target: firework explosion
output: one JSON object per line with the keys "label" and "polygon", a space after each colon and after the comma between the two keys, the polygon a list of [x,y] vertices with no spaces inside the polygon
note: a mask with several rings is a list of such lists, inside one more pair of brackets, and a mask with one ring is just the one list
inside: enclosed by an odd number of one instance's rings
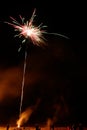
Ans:
{"label": "firework explosion", "polygon": [[[15,19],[16,18],[10,17],[12,21],[11,23],[9,22],[4,22],[14,27],[15,31],[16,31],[19,33],[15,35],[15,37],[18,36],[19,38],[23,37],[22,44],[26,42],[27,38],[28,40],[32,40],[30,41],[35,45],[39,46],[46,45],[45,42],[46,40],[43,35],[46,34],[50,35],[54,35],[58,36],[68,39],[70,39],[66,36],[58,33],[49,33],[44,29],[48,26],[42,24],[42,23],[38,26],[36,26],[32,23],[34,23],[34,19],[36,15],[35,16],[36,9],[34,9],[33,13],[30,19],[30,20],[25,22],[25,18],[21,18],[23,17],[20,15],[19,16],[21,20],[21,23],[20,23]],[[20,46],[19,50],[19,52],[21,48]]]}
{"label": "firework explosion", "polygon": [[[36,15],[35,16],[36,9],[34,9],[34,11],[30,19],[30,20],[25,22],[25,18],[22,18],[21,14],[20,16],[19,14],[22,23],[20,24],[17,20],[12,17],[10,17],[12,21],[12,23],[8,22],[4,22],[14,27],[15,29],[15,31],[19,32],[21,32],[16,35],[15,34],[15,38],[17,35],[20,39],[23,35],[24,37],[24,38],[22,42],[23,43],[25,43],[27,39],[31,40],[31,42],[35,45],[40,46],[46,43],[44,41],[45,39],[43,35],[43,34],[47,32],[43,29],[46,27],[48,27],[44,25],[43,27],[42,22],[39,26],[35,26],[33,25],[34,19]],[[20,46],[19,51],[21,48]]]}

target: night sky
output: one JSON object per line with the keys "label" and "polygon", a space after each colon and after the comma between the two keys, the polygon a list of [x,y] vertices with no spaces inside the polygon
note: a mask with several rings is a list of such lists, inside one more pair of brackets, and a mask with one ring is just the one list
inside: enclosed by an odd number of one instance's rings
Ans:
{"label": "night sky", "polygon": [[25,80],[24,95],[23,102],[22,111],[24,111],[28,108],[32,108],[33,111],[27,123],[27,124],[46,123],[48,119],[51,119],[53,123],[58,124],[82,123],[87,124],[87,93],[86,89],[87,85],[87,29],[87,10],[85,6],[85,3],[68,1],[46,1],[44,0],[40,1],[28,0],[30,1],[24,0],[26,1],[13,1],[9,2],[3,1],[0,4],[0,125],[9,123],[15,125],[19,115],[20,98],[21,90],[21,86],[23,70],[24,56],[24,48],[22,48],[21,52],[18,52],[18,49],[21,43],[22,39],[17,38],[19,37],[14,38],[15,33],[14,28],[3,22],[10,20],[9,16],[19,19],[20,13],[27,20],[29,20],[35,7],[36,9],[36,24],[43,22],[43,24],[48,26],[47,29],[48,32],[52,32],[59,33],[65,35],[69,37],[69,39],[67,39],[53,35],[45,35],[46,41],[47,46],[44,48],[35,46],[31,43],[29,44],[27,52],[28,52],[27,61]]}

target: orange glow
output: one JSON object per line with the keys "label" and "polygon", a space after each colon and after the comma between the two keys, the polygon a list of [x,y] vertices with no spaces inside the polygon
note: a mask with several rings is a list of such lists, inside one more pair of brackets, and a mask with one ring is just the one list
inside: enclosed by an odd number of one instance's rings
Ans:
{"label": "orange glow", "polygon": [[31,108],[27,108],[24,112],[21,113],[19,119],[17,121],[17,125],[19,129],[23,124],[27,122],[33,111]]}
{"label": "orange glow", "polygon": [[20,124],[19,123],[17,127],[20,128]]}

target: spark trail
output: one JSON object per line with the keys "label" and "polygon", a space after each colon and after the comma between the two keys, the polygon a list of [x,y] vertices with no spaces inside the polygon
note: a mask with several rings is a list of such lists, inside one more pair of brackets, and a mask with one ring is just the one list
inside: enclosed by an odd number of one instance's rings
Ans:
{"label": "spark trail", "polygon": [[20,108],[20,112],[19,117],[21,114],[22,109],[23,97],[24,85],[25,81],[25,77],[26,65],[27,53],[27,51],[25,51],[25,55],[24,59],[25,57],[24,62],[23,75],[22,86],[21,95]]}

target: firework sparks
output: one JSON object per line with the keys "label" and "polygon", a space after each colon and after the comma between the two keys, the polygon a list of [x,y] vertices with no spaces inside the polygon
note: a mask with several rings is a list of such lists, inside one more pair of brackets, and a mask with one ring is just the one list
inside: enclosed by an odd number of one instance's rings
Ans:
{"label": "firework sparks", "polygon": [[45,39],[43,35],[46,31],[43,29],[46,27],[48,27],[42,24],[42,22],[39,26],[35,26],[33,25],[34,19],[36,15],[35,16],[36,9],[34,9],[34,11],[30,19],[30,20],[25,22],[25,18],[22,18],[21,14],[20,17],[22,23],[20,24],[15,18],[11,17],[10,17],[12,21],[12,23],[8,22],[4,22],[14,27],[15,29],[15,31],[21,32],[17,35],[14,35],[19,37],[19,38],[23,36],[24,36],[24,38],[22,42],[23,43],[25,43],[27,39],[30,39],[34,45],[41,46],[41,45],[46,43],[44,41]]}
{"label": "firework sparks", "polygon": [[[50,33],[45,30],[45,29],[47,26],[42,24],[42,23],[38,26],[36,26],[32,23],[34,23],[34,19],[36,15],[35,16],[36,10],[35,8],[33,12],[33,13],[30,19],[28,19],[30,20],[25,22],[25,18],[23,18],[20,14],[19,16],[21,20],[21,23],[18,22],[15,18],[11,17],[9,18],[13,21],[11,23],[9,22],[4,22],[14,27],[15,31],[16,31],[19,33],[15,35],[15,37],[18,36],[19,38],[23,37],[22,43],[25,43],[27,39],[30,40],[31,40],[31,41],[34,45],[41,46],[46,45],[45,43],[46,39],[44,38],[44,34],[53,35],[54,35],[68,39],[70,39],[66,36],[58,33]],[[21,48],[20,46],[19,50],[19,52]]]}

